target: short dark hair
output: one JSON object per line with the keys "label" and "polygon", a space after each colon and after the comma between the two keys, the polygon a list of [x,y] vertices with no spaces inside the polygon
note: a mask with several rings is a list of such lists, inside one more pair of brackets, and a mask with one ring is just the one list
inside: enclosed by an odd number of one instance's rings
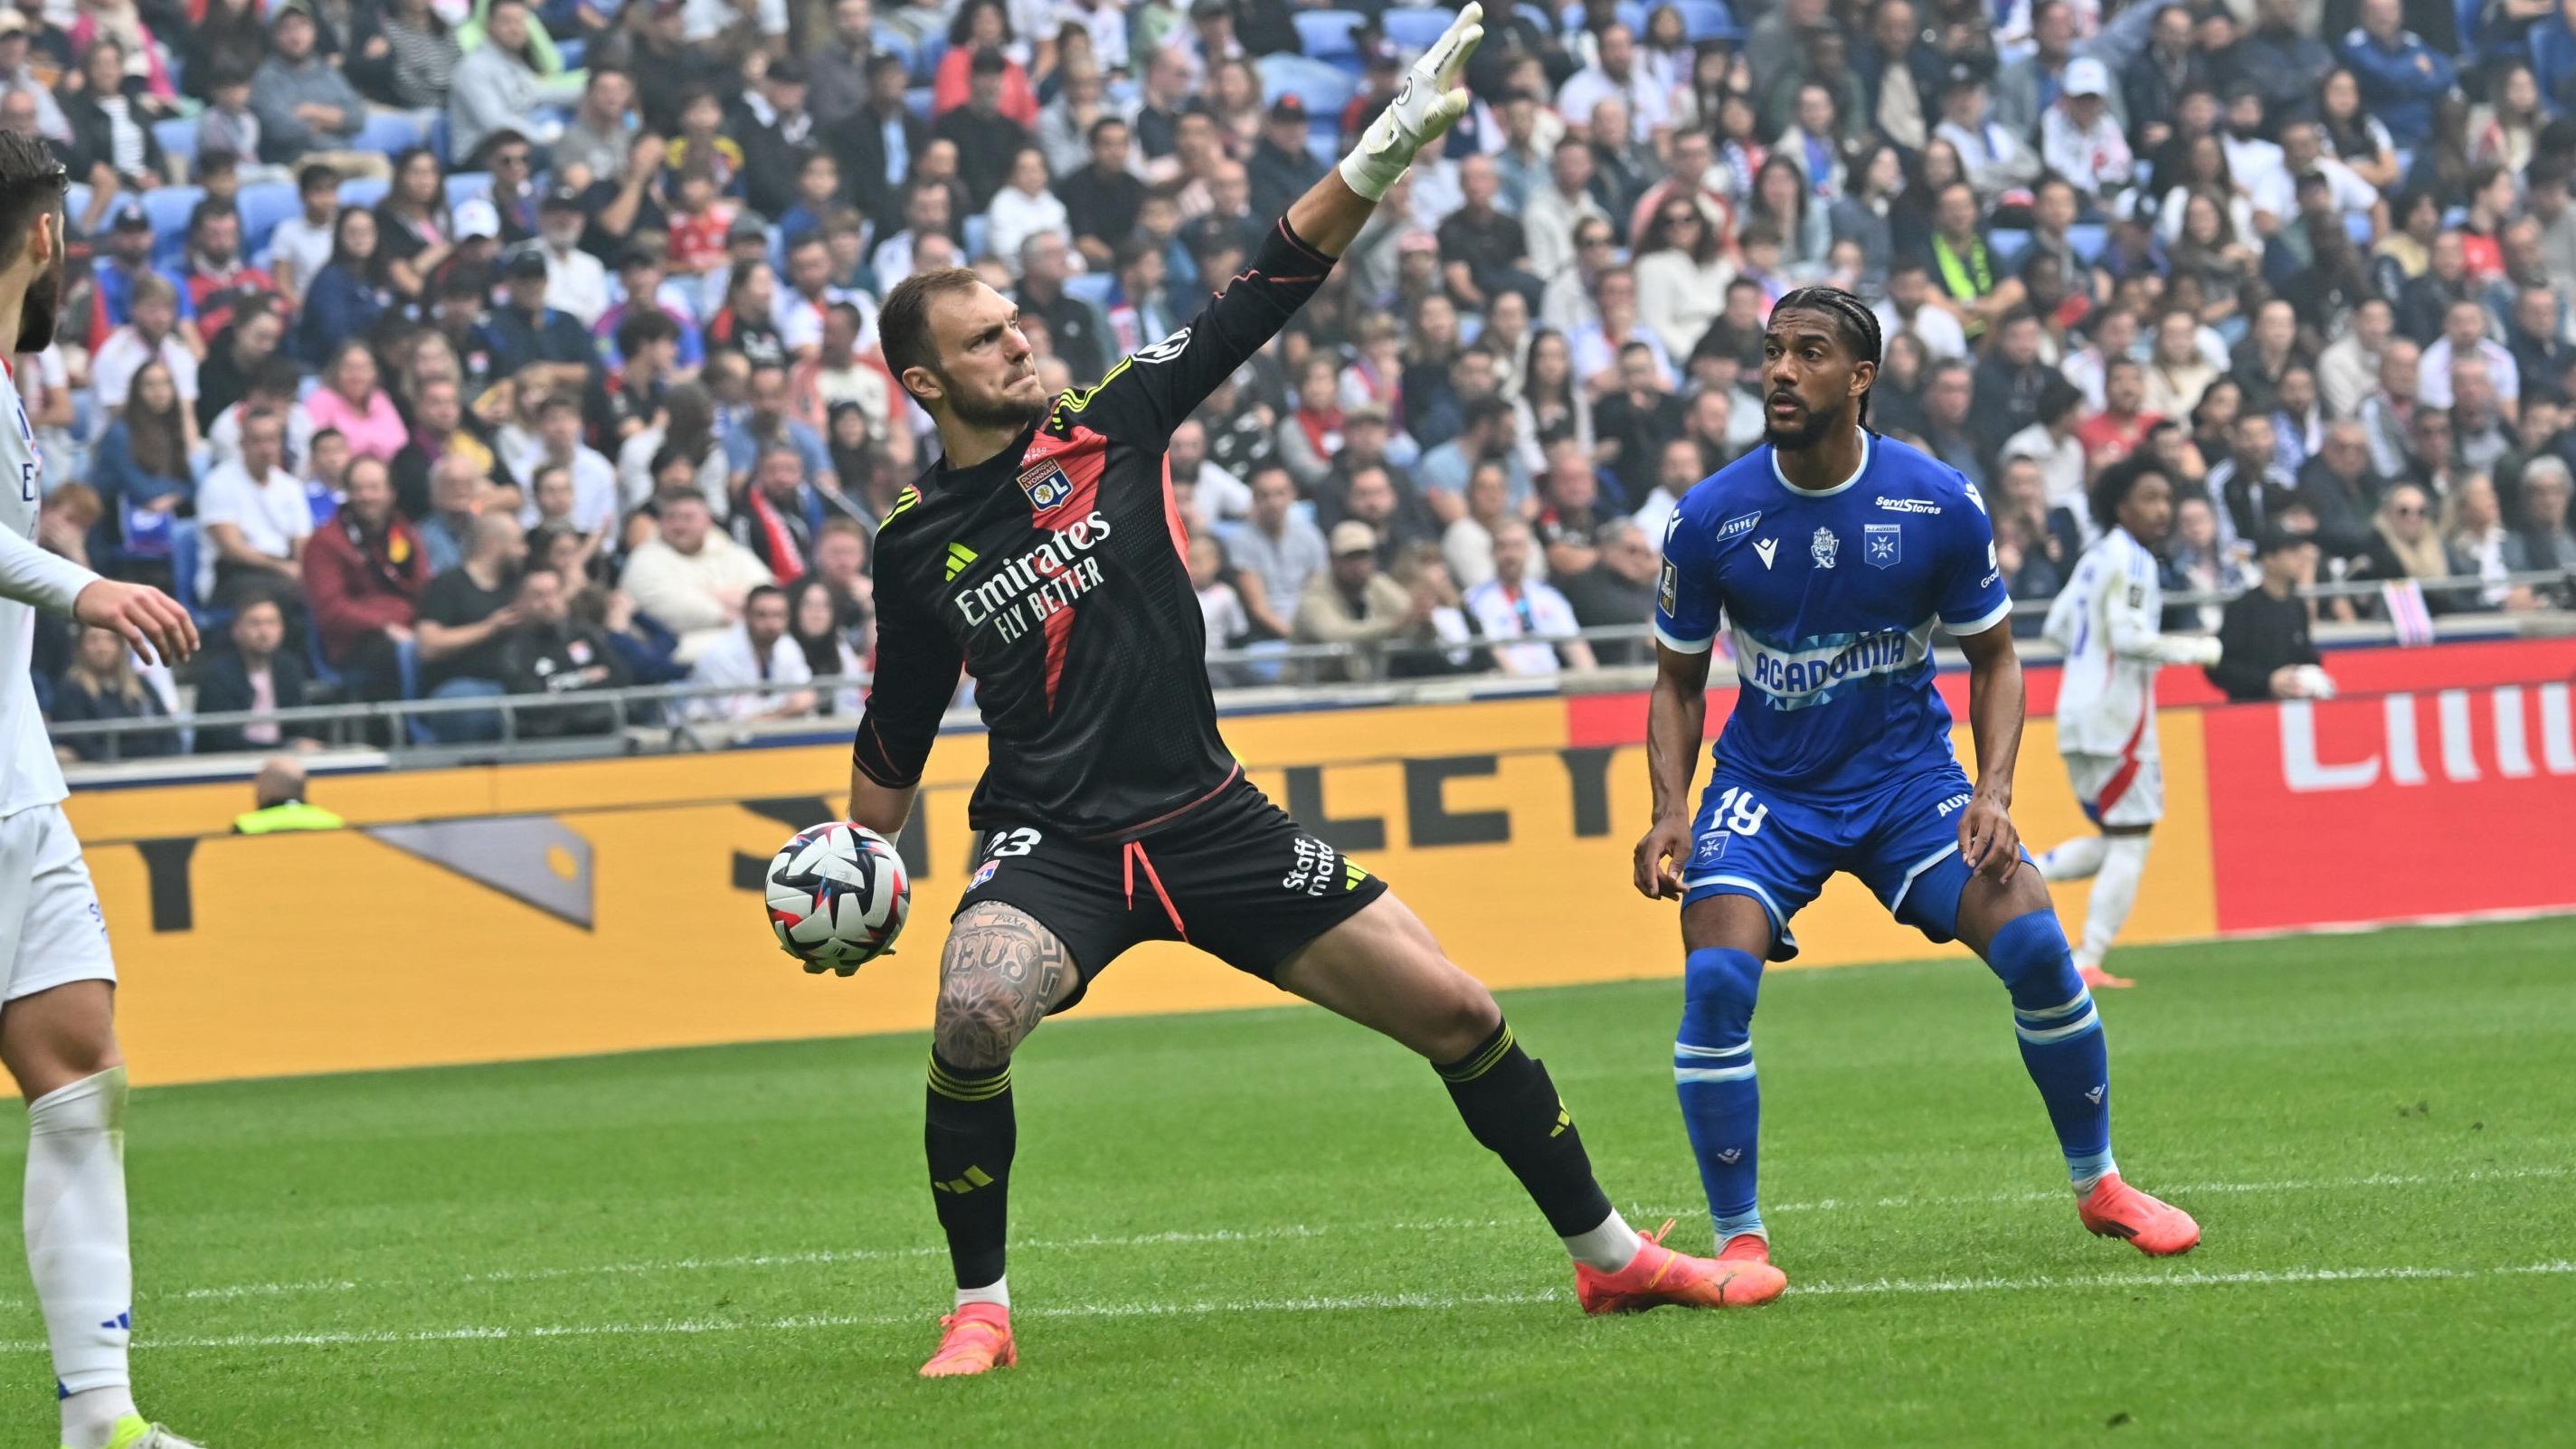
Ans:
{"label": "short dark hair", "polygon": [[919,272],[905,278],[890,291],[878,317],[880,345],[887,366],[900,386],[904,373],[916,366],[943,376],[936,343],[927,318],[931,303],[939,296],[969,292],[982,281],[970,268],[956,267]]}
{"label": "short dark hair", "polygon": [[784,603],[786,596],[784,590],[774,584],[761,584],[751,589],[745,597],[744,610],[746,615],[765,599],[776,599]]}
{"label": "short dark hair", "polygon": [[[1811,286],[1792,291],[1781,298],[1771,310],[1774,318],[1784,311],[1799,309],[1821,313],[1831,319],[1845,346],[1856,360],[1876,367],[1883,361],[1881,328],[1874,311],[1852,293],[1832,286]],[[1865,425],[1871,389],[1864,389],[1857,408],[1858,420]]]}
{"label": "short dark hair", "polygon": [[2151,452],[2141,450],[2120,462],[2104,469],[2093,482],[2088,501],[2094,523],[2105,530],[2117,525],[2117,510],[2144,479],[2151,476],[2165,479],[2170,486],[2172,481],[2169,469]]}
{"label": "short dark hair", "polygon": [[341,174],[337,166],[322,162],[312,162],[299,167],[294,176],[299,194],[327,188],[335,191],[341,182]]}
{"label": "short dark hair", "polygon": [[1096,144],[1104,132],[1110,128],[1129,129],[1129,122],[1122,117],[1114,114],[1105,114],[1094,121],[1086,131],[1086,140]]}
{"label": "short dark hair", "polygon": [[613,330],[615,346],[622,356],[632,356],[645,347],[658,342],[676,340],[679,336],[679,329],[676,323],[656,306],[647,305],[630,309]]}
{"label": "short dark hair", "polygon": [[294,399],[301,387],[302,375],[296,363],[281,351],[261,360],[252,370],[245,382],[245,395],[254,393]]}
{"label": "short dark hair", "polygon": [[44,140],[12,132],[0,132],[0,264],[14,258],[38,216],[63,209],[69,172]]}
{"label": "short dark hair", "polygon": [[1463,430],[1472,430],[1480,425],[1510,419],[1514,412],[1513,403],[1498,396],[1488,396],[1471,400],[1463,411]]}

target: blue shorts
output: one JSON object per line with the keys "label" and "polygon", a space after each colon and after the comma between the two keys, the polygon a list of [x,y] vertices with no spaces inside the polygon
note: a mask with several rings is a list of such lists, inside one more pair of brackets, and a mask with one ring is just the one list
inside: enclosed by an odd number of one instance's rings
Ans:
{"label": "blue shorts", "polygon": [[1695,825],[1693,851],[1682,871],[1685,904],[1722,893],[1748,896],[1763,905],[1774,932],[1769,960],[1787,961],[1798,953],[1789,923],[1837,870],[1857,876],[1901,923],[1914,926],[1936,943],[1956,935],[1958,901],[1971,873],[1959,857],[1958,818],[1970,801],[1972,786],[1954,759],[1930,768],[1911,771],[1870,792],[1831,802],[1796,796],[1722,768],[1710,778]]}

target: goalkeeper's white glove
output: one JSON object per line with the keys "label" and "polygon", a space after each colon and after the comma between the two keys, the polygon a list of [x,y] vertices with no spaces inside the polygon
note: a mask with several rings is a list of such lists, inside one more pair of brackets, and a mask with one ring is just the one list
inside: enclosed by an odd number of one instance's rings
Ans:
{"label": "goalkeeper's white glove", "polygon": [[1339,163],[1339,173],[1355,193],[1373,202],[1381,199],[1409,167],[1418,152],[1440,140],[1471,105],[1468,93],[1456,85],[1458,75],[1483,36],[1481,4],[1468,3],[1448,29],[1409,69],[1394,99],[1365,131],[1357,147]]}
{"label": "goalkeeper's white glove", "polygon": [[2205,666],[2214,666],[2221,662],[2223,655],[2223,645],[2216,636],[2181,636],[2179,642],[2187,646],[2183,657],[2175,662]]}

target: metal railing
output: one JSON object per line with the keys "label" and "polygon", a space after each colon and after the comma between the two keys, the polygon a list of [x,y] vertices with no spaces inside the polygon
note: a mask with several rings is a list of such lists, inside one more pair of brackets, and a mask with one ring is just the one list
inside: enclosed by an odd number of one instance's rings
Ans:
{"label": "metal railing", "polygon": [[[817,714],[777,725],[695,715],[685,705],[711,698],[776,698],[809,691],[824,700],[870,683],[862,676],[826,676],[804,683],[672,684],[547,694],[338,703],[281,709],[55,723],[49,729],[57,743],[104,739],[108,764],[146,760],[119,747],[125,739],[267,724],[316,726],[326,747],[392,749],[424,760],[554,752],[581,755],[712,749],[797,727],[810,736]],[[1212,652],[1205,661],[1230,706],[1252,709],[1287,707],[1328,687],[1364,698],[1399,686],[1417,692],[1448,687],[1480,695],[1595,687],[1634,687],[1651,666],[1650,630],[1641,623],[1503,639],[1419,640],[1319,643],[1280,642]],[[1494,645],[1590,643],[1601,657],[1593,674],[1514,675],[1498,669],[1461,670],[1450,662],[1462,652],[1472,659]],[[2576,613],[2469,610],[2436,616],[2436,630],[2505,626],[2528,632],[2576,633]],[[499,738],[447,743],[422,739],[413,726],[439,717],[497,715]],[[609,710],[610,727],[576,734],[529,733],[526,722],[550,712]],[[2377,597],[2378,581],[2325,582],[2301,593],[2313,599]],[[2546,590],[2576,585],[2576,572],[2535,571],[2510,575],[2501,585]],[[2480,594],[2500,581],[2469,578],[2420,581],[2428,594]],[[2166,594],[2168,608],[2223,603],[2235,594],[2200,591]],[[2383,626],[2354,625],[2344,637],[2359,643],[2388,634]],[[2015,600],[2016,613],[2040,612],[2049,600]],[[973,720],[970,703],[952,712],[952,723]],[[2321,624],[2319,636],[2331,642],[2344,630]],[[2035,660],[2050,657],[2044,646],[2024,651]],[[1713,677],[1722,684],[1731,674],[1722,661]],[[273,753],[279,746],[254,745],[254,752]]]}

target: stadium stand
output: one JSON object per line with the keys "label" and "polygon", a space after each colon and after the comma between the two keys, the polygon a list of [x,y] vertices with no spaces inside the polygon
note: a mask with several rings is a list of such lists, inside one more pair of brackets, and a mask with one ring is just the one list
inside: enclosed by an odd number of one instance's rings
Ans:
{"label": "stadium stand", "polygon": [[[1548,652],[1500,648],[1467,596],[1491,574],[1493,528],[1516,516],[1604,670],[1639,662],[1661,526],[1679,492],[1760,442],[1759,323],[1785,290],[1830,281],[1875,306],[1887,340],[1871,423],[1930,449],[1981,486],[2015,598],[2041,604],[2101,527],[2083,501],[2092,474],[2141,448],[2162,457],[2184,498],[2165,564],[2170,628],[2214,628],[2267,530],[2311,531],[2321,546],[2308,604],[2324,639],[2507,633],[2566,609],[2576,544],[2566,521],[2576,280],[2576,34],[2565,17],[2430,0],[2185,9],[2151,0],[1596,3],[1492,8],[1468,117],[1353,247],[1309,311],[1175,440],[1217,682],[1295,690],[1329,678],[1486,672]],[[1259,224],[1360,132],[1453,10],[1399,5],[929,3],[722,9],[663,3],[545,10],[507,47],[489,25],[361,7],[320,73],[291,65],[264,30],[209,41],[166,5],[138,9],[149,58],[104,105],[80,65],[88,35],[31,16],[27,66],[0,81],[0,122],[45,133],[69,164],[77,253],[58,347],[17,369],[53,486],[95,490],[99,522],[45,543],[180,591],[221,638],[243,524],[200,515],[200,490],[239,455],[243,416],[280,406],[312,530],[380,543],[389,524],[346,511],[351,460],[380,461],[433,581],[460,566],[477,517],[508,514],[621,657],[627,723],[685,717],[679,639],[704,621],[659,618],[620,589],[665,487],[696,489],[735,537],[757,437],[787,439],[809,472],[780,582],[821,581],[795,631],[817,674],[863,684],[873,639],[868,567],[875,526],[932,442],[875,348],[876,305],[910,267],[954,258],[1006,290],[1043,287],[1041,365],[1069,387],[1183,324]],[[414,740],[417,656],[326,656],[294,579],[274,574],[332,739]],[[1366,646],[1300,636],[1298,605],[1328,537],[1356,524],[1420,617]],[[361,102],[329,128],[227,92],[264,63]],[[161,343],[132,330],[133,287],[149,269],[178,291],[179,321]],[[1024,281],[1025,238],[1066,241],[1062,284]],[[1284,514],[1256,502],[1250,478],[1276,461],[1297,484]],[[308,214],[296,173],[317,162],[338,178],[336,204]],[[1041,191],[1004,184],[1020,144],[1046,159]],[[152,675],[169,715],[188,717],[196,679]],[[1307,120],[1304,152],[1272,143],[1279,106]],[[133,357],[162,357],[171,386],[128,387]],[[521,125],[484,128],[481,96],[508,95]],[[2327,466],[2339,439],[2363,447],[2360,473]],[[983,51],[1003,57],[997,93],[972,78]],[[71,641],[48,639],[38,669],[62,670]]]}

